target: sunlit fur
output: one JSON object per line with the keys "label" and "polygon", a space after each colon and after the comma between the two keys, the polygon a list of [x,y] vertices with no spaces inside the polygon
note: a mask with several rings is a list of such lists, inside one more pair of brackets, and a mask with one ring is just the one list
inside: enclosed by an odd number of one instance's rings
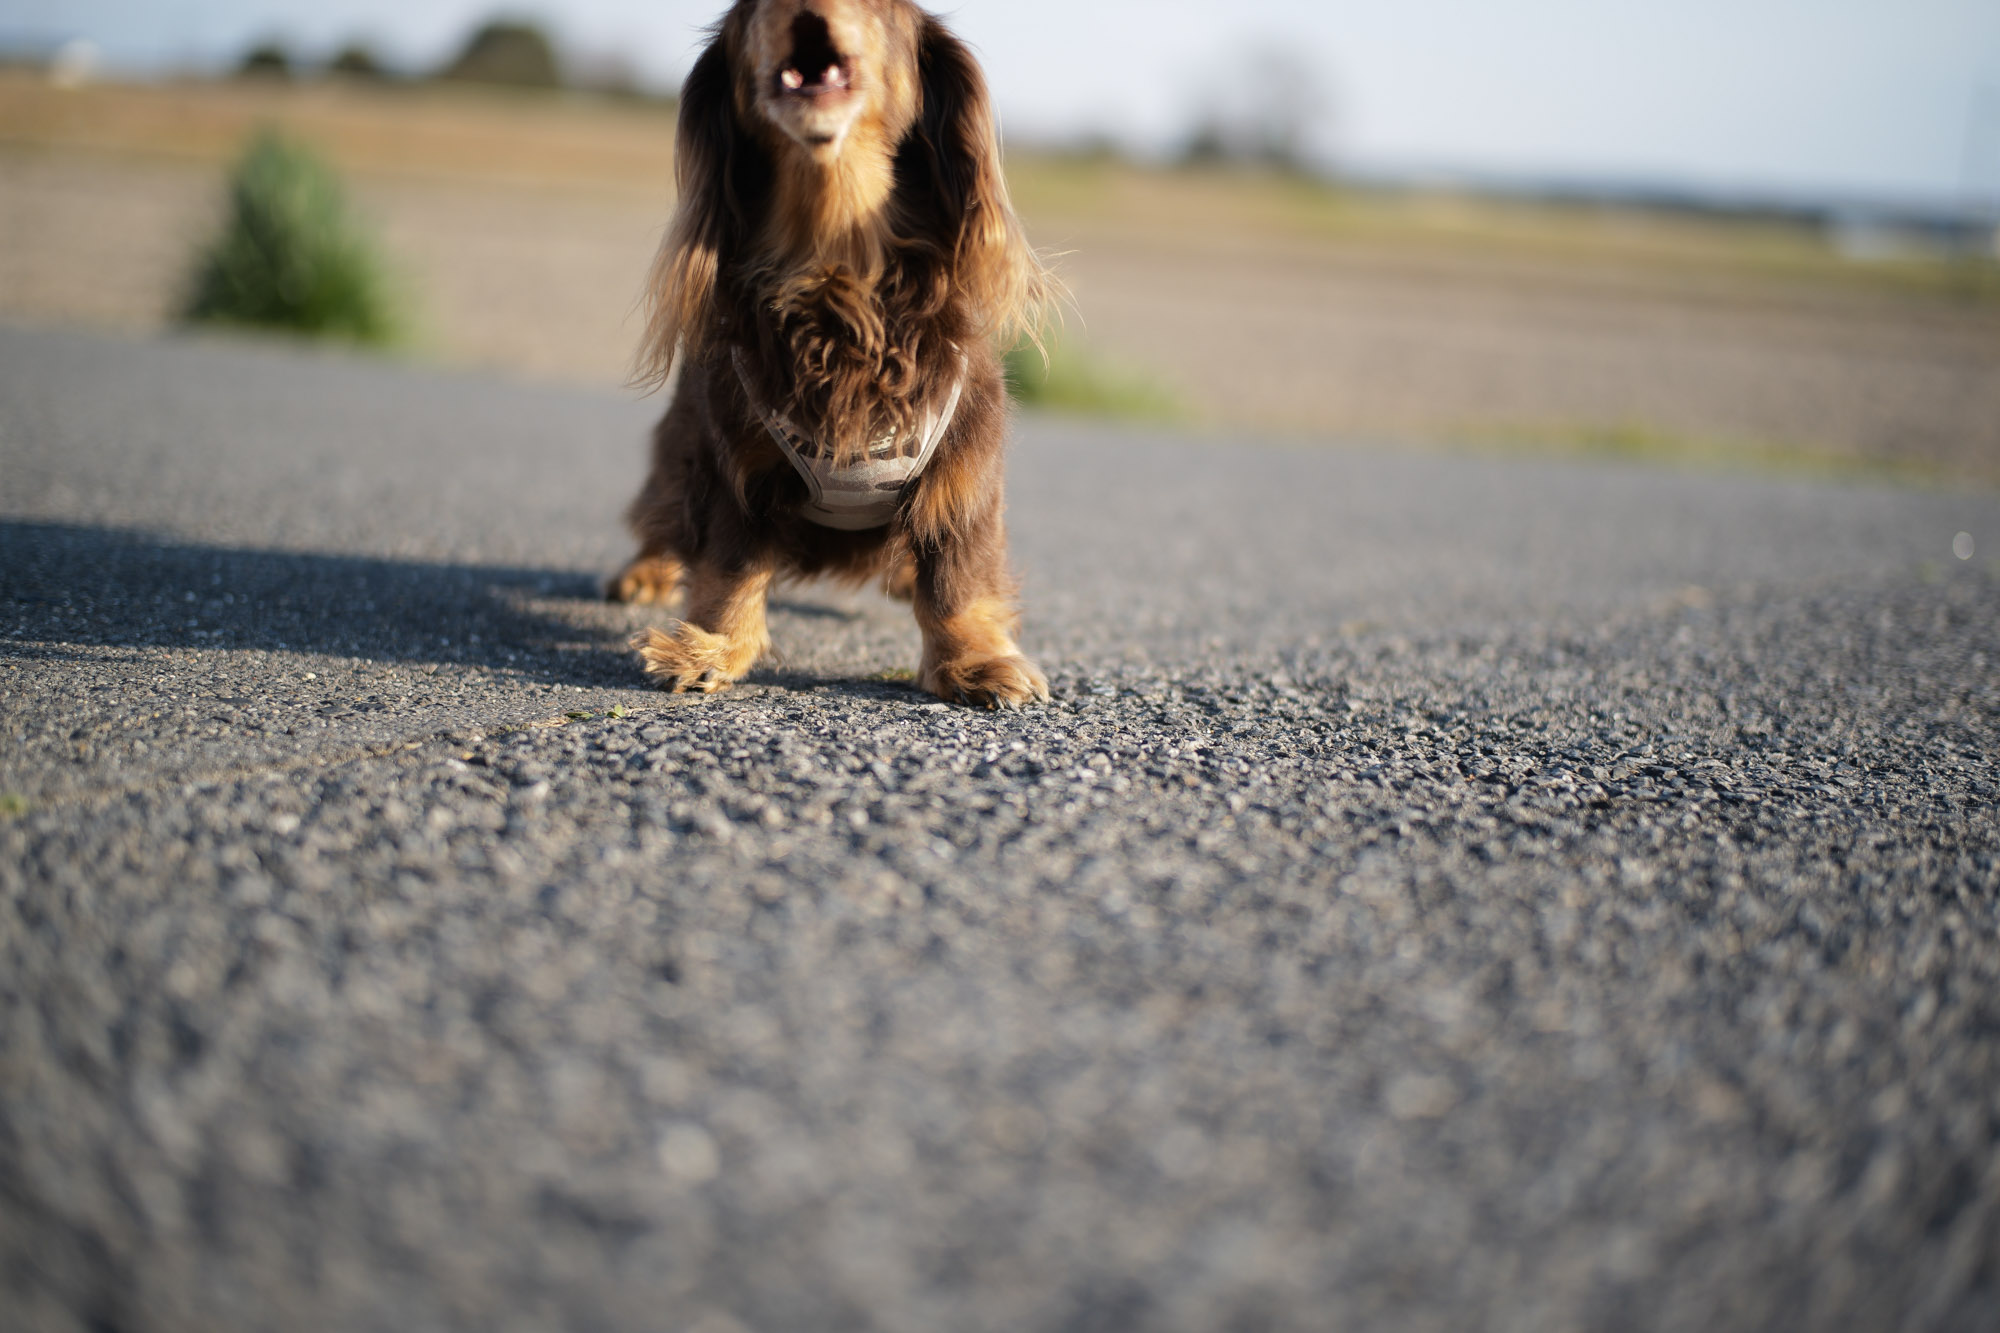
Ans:
{"label": "sunlit fur", "polygon": [[[647,669],[670,688],[716,688],[750,669],[762,636],[763,580],[823,574],[854,580],[876,577],[912,599],[925,637],[924,686],[945,697],[1009,705],[1047,696],[1045,682],[1014,646],[1001,503],[1006,402],[997,352],[1040,326],[1052,286],[1009,204],[984,77],[964,45],[909,0],[739,0],[717,25],[683,88],[677,139],[678,208],[650,275],[639,380],[679,386],[655,435],[652,471],[628,515],[641,549],[609,591],[618,600],[661,602],[683,574],[696,592],[681,628],[642,636]],[[909,430],[962,379],[964,392],[951,428],[889,527],[859,534],[820,528],[798,515],[805,487],[763,432],[750,398],[783,412],[842,463],[887,429]],[[735,369],[740,355],[752,387],[747,395]]]}

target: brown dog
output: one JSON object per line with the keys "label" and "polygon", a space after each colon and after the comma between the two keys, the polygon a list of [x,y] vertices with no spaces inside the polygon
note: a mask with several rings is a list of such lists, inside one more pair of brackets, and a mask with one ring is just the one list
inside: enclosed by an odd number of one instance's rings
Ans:
{"label": "brown dog", "polygon": [[1045,678],[1012,641],[1017,619],[1002,516],[1006,400],[998,349],[1038,324],[1051,287],[1009,204],[985,81],[966,47],[909,0],[736,0],[686,80],[678,117],[676,216],[652,270],[642,376],[659,384],[679,365],[679,386],[654,435],[651,471],[627,515],[640,549],[609,589],[614,600],[654,603],[687,584],[684,621],[634,637],[646,671],[668,690],[718,690],[741,678],[769,648],[764,599],[774,580],[825,575],[856,581],[879,576],[888,590],[911,598],[923,638],[919,684],[941,698],[1009,708],[1048,697]]}

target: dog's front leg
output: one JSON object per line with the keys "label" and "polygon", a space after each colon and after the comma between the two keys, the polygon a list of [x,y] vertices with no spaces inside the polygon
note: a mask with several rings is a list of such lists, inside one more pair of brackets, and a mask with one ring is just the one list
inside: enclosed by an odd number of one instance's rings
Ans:
{"label": "dog's front leg", "polygon": [[766,594],[773,577],[769,564],[753,564],[731,570],[699,562],[689,571],[687,617],[669,630],[649,629],[635,636],[631,642],[642,658],[645,671],[666,690],[710,692],[726,688],[747,673],[771,647],[765,616]]}
{"label": "dog's front leg", "polygon": [[997,511],[968,529],[917,553],[913,605],[924,643],[918,684],[942,699],[989,707],[1014,708],[1050,697],[1043,673],[1020,652],[1012,637],[1019,623],[1006,564],[1004,532]]}
{"label": "dog's front leg", "polygon": [[631,560],[606,586],[606,599],[613,602],[635,605],[661,605],[670,600],[680,585],[683,572],[682,564],[670,555],[642,552]]}

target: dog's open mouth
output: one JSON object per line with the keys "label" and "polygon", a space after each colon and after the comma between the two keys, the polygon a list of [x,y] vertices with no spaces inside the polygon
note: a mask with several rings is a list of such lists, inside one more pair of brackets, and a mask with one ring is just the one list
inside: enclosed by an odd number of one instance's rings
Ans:
{"label": "dog's open mouth", "polygon": [[834,45],[826,21],[815,13],[801,13],[792,23],[792,53],[778,71],[779,84],[785,94],[814,100],[844,94],[850,90],[851,76],[847,63]]}

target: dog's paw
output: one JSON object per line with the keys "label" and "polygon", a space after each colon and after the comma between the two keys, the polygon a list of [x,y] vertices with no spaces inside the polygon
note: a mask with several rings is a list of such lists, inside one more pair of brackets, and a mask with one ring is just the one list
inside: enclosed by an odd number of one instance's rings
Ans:
{"label": "dog's paw", "polygon": [[683,571],[680,562],[669,557],[641,557],[630,562],[606,587],[606,599],[611,602],[641,605],[659,605],[671,599],[681,583]]}
{"label": "dog's paw", "polygon": [[1033,663],[1018,654],[1007,654],[985,658],[961,660],[938,665],[927,672],[921,683],[926,690],[949,702],[963,702],[982,707],[1015,709],[1032,702],[1047,702],[1050,696],[1045,676]]}
{"label": "dog's paw", "polygon": [[630,646],[639,652],[645,671],[660,687],[670,692],[713,692],[728,688],[748,669],[749,663],[741,660],[744,654],[728,639],[682,621],[670,631],[655,628],[642,631],[630,640]]}

